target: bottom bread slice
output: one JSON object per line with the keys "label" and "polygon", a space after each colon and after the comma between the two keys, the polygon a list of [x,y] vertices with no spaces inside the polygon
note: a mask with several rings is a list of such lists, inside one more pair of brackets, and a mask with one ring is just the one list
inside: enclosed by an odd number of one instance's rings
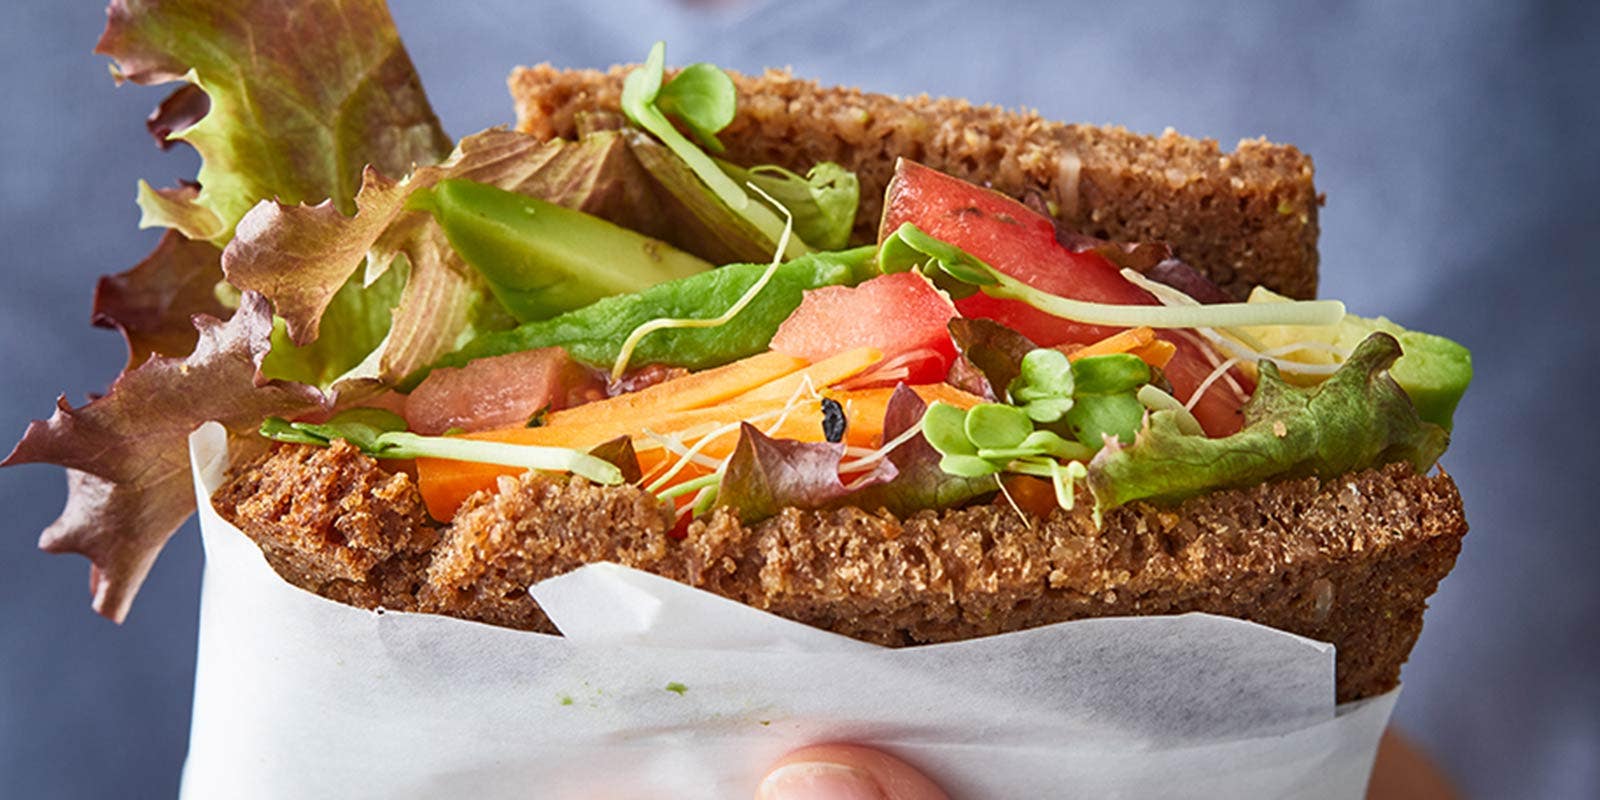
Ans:
{"label": "bottom bread slice", "polygon": [[683,539],[669,537],[671,518],[651,496],[635,487],[608,487],[532,473],[502,480],[498,492],[477,494],[441,529],[428,520],[409,475],[386,472],[373,460],[340,442],[331,448],[283,446],[239,469],[213,498],[218,511],[258,543],[275,569],[289,582],[347,603],[439,613],[527,630],[553,630],[525,587],[595,561],[611,561],[657,573],[779,615],[863,640],[893,646],[958,640],[1088,617],[1206,612],[1246,619],[1336,645],[1338,700],[1357,699],[1390,690],[1420,632],[1427,599],[1452,567],[1467,529],[1457,488],[1448,475],[1421,476],[1403,464],[1368,470],[1331,480],[1297,479],[1201,496],[1167,508],[1139,502],[1107,513],[1098,527],[1086,508],[1035,519],[1000,503],[902,518],[857,508],[816,511],[791,510],[749,526],[725,509],[691,525]]}

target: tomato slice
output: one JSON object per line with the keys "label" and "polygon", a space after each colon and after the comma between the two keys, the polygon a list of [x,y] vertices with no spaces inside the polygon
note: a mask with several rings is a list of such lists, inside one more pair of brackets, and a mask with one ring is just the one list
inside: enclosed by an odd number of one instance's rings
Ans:
{"label": "tomato slice", "polygon": [[801,304],[779,328],[770,345],[772,350],[816,362],[858,347],[874,347],[883,353],[883,363],[906,367],[903,381],[913,384],[942,382],[957,352],[948,332],[948,321],[958,313],[948,298],[917,273],[898,273],[872,278],[855,287],[831,286],[805,291]]}
{"label": "tomato slice", "polygon": [[596,373],[571,360],[563,348],[551,347],[473,360],[461,368],[436,368],[404,401],[404,415],[412,430],[433,436],[451,429],[479,431],[523,425],[542,409],[557,410],[605,396],[605,384]]}
{"label": "tomato slice", "polygon": [[[909,221],[936,238],[952,243],[999,270],[1047,293],[1075,299],[1112,304],[1149,305],[1159,302],[1153,295],[1124,278],[1112,263],[1095,252],[1072,252],[1058,243],[1054,222],[1011,198],[901,158],[888,188],[879,240]],[[1041,346],[1095,342],[1122,330],[1115,327],[1079,324],[1057,318],[1018,301],[998,299],[979,293],[955,302],[962,316],[992,319],[1014,329]],[[1221,362],[1202,339],[1166,330],[1157,335],[1178,347],[1165,372],[1178,398],[1187,400]],[[1252,388],[1242,375],[1234,374],[1214,382],[1193,410],[1208,435],[1221,436],[1237,431],[1242,423],[1240,409]]]}

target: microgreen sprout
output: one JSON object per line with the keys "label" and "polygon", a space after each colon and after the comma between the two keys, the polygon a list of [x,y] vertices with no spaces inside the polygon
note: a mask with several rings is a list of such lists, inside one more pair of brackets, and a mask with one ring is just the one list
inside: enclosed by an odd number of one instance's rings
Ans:
{"label": "microgreen sprout", "polygon": [[1072,408],[1075,385],[1071,364],[1066,355],[1057,350],[1040,348],[1029,352],[1021,361],[1019,374],[1007,390],[1012,402],[1022,407],[1029,418],[1036,422],[1049,423],[1057,421]]}
{"label": "microgreen sprout", "polygon": [[880,267],[886,272],[918,269],[934,276],[940,275],[994,297],[1020,301],[1053,316],[1085,324],[1125,327],[1179,328],[1226,327],[1265,325],[1332,325],[1345,317],[1344,304],[1332,300],[1276,303],[1226,303],[1203,305],[1126,305],[1089,302],[1048,294],[994,268],[957,247],[926,234],[911,223],[905,223],[884,241],[879,254]]}
{"label": "microgreen sprout", "polygon": [[923,435],[941,455],[940,466],[945,472],[963,477],[976,478],[1008,471],[1038,474],[1059,459],[1082,460],[1093,456],[1093,449],[1065,439],[1050,430],[1034,430],[1033,421],[1018,407],[995,403],[978,404],[968,411],[939,401],[929,405],[922,422]]}
{"label": "microgreen sprout", "polygon": [[[721,148],[714,134],[732,120],[736,98],[730,78],[710,64],[696,64],[679,71],[671,81],[665,82],[665,42],[656,42],[643,65],[629,73],[624,80],[620,103],[621,109],[630,120],[654,136],[685,164],[732,211],[745,219],[770,240],[778,242],[783,225],[772,209],[755,200],[707,154],[681,134],[668,118],[668,112],[682,121],[695,137],[715,151]],[[789,259],[810,252],[810,248],[798,237],[785,238],[781,253]]]}
{"label": "microgreen sprout", "polygon": [[334,439],[343,439],[372,457],[389,459],[437,458],[540,470],[568,472],[602,484],[614,485],[624,482],[622,471],[615,465],[596,456],[568,448],[515,444],[442,436],[425,436],[405,431],[405,421],[397,415],[380,409],[350,409],[323,423],[292,422],[271,416],[261,425],[261,435],[279,441],[327,447]]}
{"label": "microgreen sprout", "polygon": [[[941,455],[940,468],[949,474],[972,478],[1011,472],[1050,479],[1059,505],[1072,509],[1074,482],[1087,476],[1085,463],[1110,439],[1132,444],[1146,412],[1139,391],[1149,387],[1153,371],[1139,358],[1126,354],[1085,357],[1074,361],[1058,350],[1036,349],[1025,353],[1006,392],[1007,403],[980,403],[967,410],[937,401],[928,407],[921,423],[926,440]],[[1175,406],[1177,401],[1155,390]]]}

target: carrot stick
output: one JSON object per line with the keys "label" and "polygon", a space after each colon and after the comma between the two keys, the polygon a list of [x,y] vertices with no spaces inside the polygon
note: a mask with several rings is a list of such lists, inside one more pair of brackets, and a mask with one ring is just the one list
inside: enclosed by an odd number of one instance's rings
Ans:
{"label": "carrot stick", "polygon": [[1099,341],[1085,346],[1068,353],[1069,360],[1075,361],[1086,357],[1124,353],[1149,344],[1155,340],[1154,329],[1147,327],[1136,327],[1112,335]]}
{"label": "carrot stick", "polygon": [[1147,344],[1130,350],[1129,353],[1140,358],[1150,365],[1159,368],[1164,368],[1176,354],[1176,345],[1172,342],[1162,339],[1156,339]]}
{"label": "carrot stick", "polygon": [[699,408],[718,403],[774,381],[807,366],[806,360],[774,352],[766,352],[716,368],[694,373],[660,383],[641,390],[551,413],[544,421],[547,426],[589,423],[618,423],[635,419],[645,414],[657,414]]}
{"label": "carrot stick", "polygon": [[840,353],[817,362],[812,365],[734,398],[735,402],[762,400],[787,401],[802,386],[808,384],[818,390],[831,386],[863,372],[879,362],[884,357],[880,350],[870,347],[862,347]]}
{"label": "carrot stick", "polygon": [[[519,444],[558,446],[586,450],[622,434],[632,435],[642,470],[648,475],[660,465],[675,463],[679,457],[644,432],[676,437],[689,447],[713,431],[735,422],[755,419],[754,426],[774,437],[802,441],[823,441],[821,401],[809,398],[796,403],[781,420],[774,412],[782,412],[789,397],[776,400],[737,401],[719,406],[667,412],[644,413],[604,421],[546,425],[533,428],[516,428],[465,434],[466,438]],[[430,514],[438,520],[449,520],[472,492],[495,487],[498,476],[521,474],[519,469],[488,464],[424,458],[417,460],[418,484]],[[855,391],[824,393],[847,409],[846,443],[860,447],[878,447],[882,442],[884,414],[893,389],[880,388]],[[968,409],[983,400],[943,383],[912,387],[925,402],[939,400]],[[732,430],[707,443],[699,452],[718,461],[731,454],[739,438]],[[707,473],[704,467],[690,464],[674,477],[674,483]],[[547,423],[558,418],[554,413],[545,419]]]}
{"label": "carrot stick", "polygon": [[1076,361],[1086,357],[1124,353],[1133,355],[1158,368],[1164,368],[1176,353],[1176,347],[1172,342],[1156,337],[1152,328],[1138,327],[1123,331],[1088,345],[1065,345],[1055,348],[1068,355],[1069,361]]}

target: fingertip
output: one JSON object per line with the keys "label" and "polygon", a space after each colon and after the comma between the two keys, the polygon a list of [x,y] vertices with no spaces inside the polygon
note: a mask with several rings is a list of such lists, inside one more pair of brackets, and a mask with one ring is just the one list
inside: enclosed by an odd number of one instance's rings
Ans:
{"label": "fingertip", "polygon": [[906,762],[882,752],[857,745],[827,744],[806,747],[786,755],[776,763],[758,788],[756,800],[910,800],[949,800],[948,796],[928,778]]}

